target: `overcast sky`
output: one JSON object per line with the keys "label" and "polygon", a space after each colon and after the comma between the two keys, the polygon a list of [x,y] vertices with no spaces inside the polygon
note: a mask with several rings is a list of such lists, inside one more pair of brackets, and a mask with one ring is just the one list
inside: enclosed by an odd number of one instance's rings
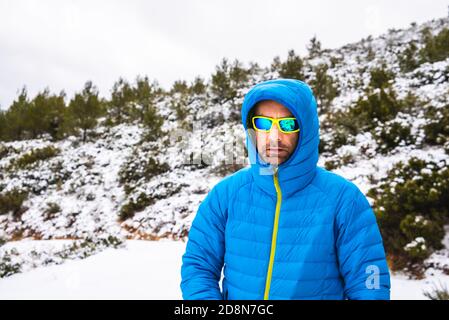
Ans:
{"label": "overcast sky", "polygon": [[69,97],[81,89],[86,80],[92,80],[100,89],[102,95],[109,95],[113,83],[121,76],[132,81],[138,75],[147,75],[168,89],[174,81],[180,79],[191,81],[198,75],[208,79],[222,58],[238,59],[246,63],[253,61],[266,67],[276,55],[285,57],[290,48],[303,55],[306,44],[315,34],[326,48],[333,48],[356,41],[371,34],[375,36],[393,28],[408,27],[411,22],[422,22],[447,15],[449,0],[338,0],[312,0],[308,1],[290,0],[250,0],[162,0],[158,1],[120,0],[0,0],[0,106],[4,109],[8,107],[21,87],[26,85],[31,96],[48,86],[52,92],[66,91]]}

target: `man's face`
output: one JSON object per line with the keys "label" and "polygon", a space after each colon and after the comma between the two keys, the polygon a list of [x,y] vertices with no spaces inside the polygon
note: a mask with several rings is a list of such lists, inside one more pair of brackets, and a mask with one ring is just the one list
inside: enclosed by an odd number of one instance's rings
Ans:
{"label": "man's face", "polygon": [[[277,125],[273,123],[271,130],[268,132],[255,131],[257,147],[258,152],[264,161],[274,165],[279,165],[287,160],[296,148],[299,136],[299,132],[289,133],[282,133]],[[264,116],[274,118],[294,117],[288,109],[275,101],[269,100],[259,102],[255,110],[255,116]]]}

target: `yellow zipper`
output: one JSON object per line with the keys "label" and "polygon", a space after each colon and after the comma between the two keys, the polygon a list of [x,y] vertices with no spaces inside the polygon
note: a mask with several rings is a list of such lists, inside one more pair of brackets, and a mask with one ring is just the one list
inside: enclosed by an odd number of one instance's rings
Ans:
{"label": "yellow zipper", "polygon": [[278,173],[277,168],[273,176],[274,180],[274,185],[276,190],[277,198],[275,213],[274,224],[272,235],[272,239],[270,255],[269,264],[267,273],[265,291],[264,296],[264,300],[269,300],[269,295],[271,283],[274,260],[276,248],[276,243],[278,228],[280,211],[282,199],[282,195],[278,180]]}

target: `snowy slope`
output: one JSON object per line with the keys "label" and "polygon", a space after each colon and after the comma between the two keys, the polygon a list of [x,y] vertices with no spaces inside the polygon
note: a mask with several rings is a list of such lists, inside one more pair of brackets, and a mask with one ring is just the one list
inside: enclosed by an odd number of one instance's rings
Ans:
{"label": "snowy slope", "polygon": [[[143,140],[143,127],[138,124],[124,124],[111,128],[100,125],[96,130],[96,141],[83,144],[74,136],[53,144],[45,139],[0,143],[11,150],[8,155],[0,159],[0,192],[4,193],[15,188],[32,192],[24,205],[28,208],[19,221],[15,221],[11,216],[0,215],[0,229],[5,231],[7,239],[20,239],[27,236],[39,239],[64,238],[80,238],[94,234],[109,234],[131,238],[183,238],[198,205],[208,191],[224,174],[219,170],[226,157],[225,148],[234,144],[234,155],[244,159],[244,134],[241,124],[237,121],[218,122],[216,127],[211,126],[210,119],[222,117],[227,120],[231,106],[227,103],[222,105],[214,104],[204,96],[188,104],[190,112],[184,122],[199,124],[201,129],[189,132],[183,143],[175,143],[167,136],[153,143]],[[434,34],[449,24],[448,19],[439,19],[420,26],[393,32],[375,39],[365,40],[334,50],[325,51],[321,57],[309,60],[310,66],[336,58],[338,62],[328,73],[334,77],[341,93],[333,101],[330,112],[347,108],[357,100],[370,79],[370,70],[384,62],[396,75],[393,86],[400,99],[411,91],[425,102],[424,110],[429,104],[439,109],[447,104],[449,92],[449,59],[432,64],[427,63],[412,72],[405,74],[398,71],[397,53],[425,27],[430,27]],[[379,181],[396,162],[407,160],[413,156],[438,162],[449,160],[449,156],[441,146],[423,146],[419,144],[423,134],[422,126],[426,121],[423,114],[409,114],[399,113],[395,120],[410,125],[412,134],[417,140],[416,144],[399,146],[386,155],[376,152],[377,144],[370,133],[362,132],[356,137],[354,144],[342,146],[335,154],[322,153],[318,163],[321,167],[328,161],[351,156],[353,162],[333,170],[354,182],[365,192],[371,187],[368,177],[373,174]],[[149,180],[136,180],[132,194],[125,195],[124,185],[119,183],[119,171],[124,167],[138,170],[150,156],[169,165],[170,170]],[[44,147],[50,145],[58,148],[60,153],[47,161],[38,163],[31,168],[7,172],[7,168],[13,161],[31,150]],[[137,198],[140,193],[145,193],[157,201],[123,223],[117,219],[121,207],[130,200]],[[165,117],[164,129],[170,133],[180,126],[167,100],[158,103],[159,112]],[[277,76],[265,68],[239,93],[238,104],[251,83]],[[185,159],[190,156],[197,157],[201,155],[205,159],[211,159],[211,165],[185,164]],[[49,203],[57,203],[61,210],[50,218],[43,214]],[[332,139],[332,130],[321,129],[321,140]],[[366,58],[368,47],[375,51],[375,58]],[[329,114],[322,114],[319,121],[324,121]]]}

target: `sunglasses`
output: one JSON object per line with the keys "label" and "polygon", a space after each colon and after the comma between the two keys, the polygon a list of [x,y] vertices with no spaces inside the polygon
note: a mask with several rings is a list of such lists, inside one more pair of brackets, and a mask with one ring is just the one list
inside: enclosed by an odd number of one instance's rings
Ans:
{"label": "sunglasses", "polygon": [[262,116],[254,116],[252,119],[252,123],[255,130],[262,132],[270,132],[270,131],[274,122],[277,124],[279,129],[282,133],[290,134],[291,133],[299,132],[299,125],[297,119],[293,117],[279,118],[273,118]]}

